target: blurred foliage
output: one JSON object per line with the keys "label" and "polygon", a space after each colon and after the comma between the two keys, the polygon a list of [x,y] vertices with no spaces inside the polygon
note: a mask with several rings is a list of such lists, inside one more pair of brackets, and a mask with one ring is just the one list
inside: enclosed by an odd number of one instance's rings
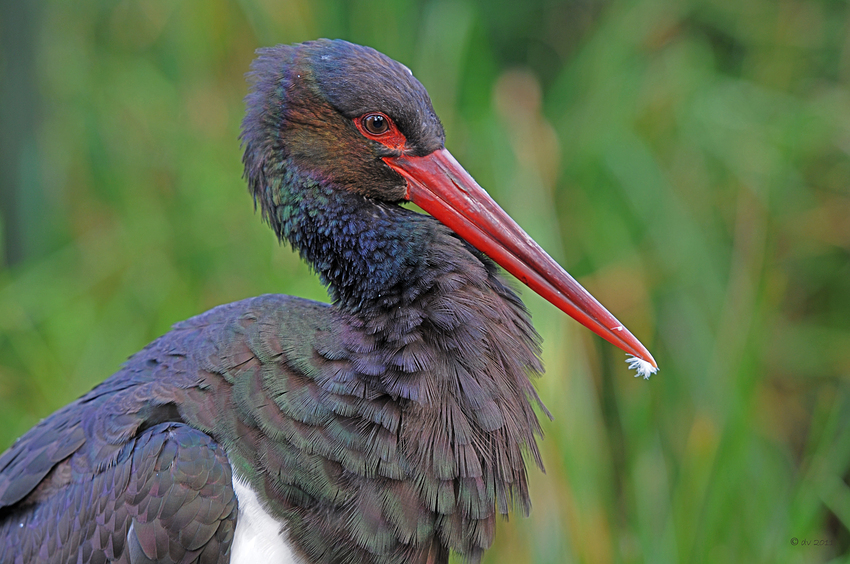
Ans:
{"label": "blurred foliage", "polygon": [[[116,370],[124,359],[177,322],[219,304],[270,291],[326,300],[324,290],[290,250],[279,245],[253,212],[242,180],[238,134],[247,70],[256,47],[326,36],[370,45],[407,64],[428,89],[448,131],[448,147],[493,196],[653,351],[663,370],[648,382],[630,378],[621,353],[525,291],[543,337],[548,371],[538,388],[555,417],[542,444],[548,473],[532,472],[534,511],[502,524],[486,562],[808,562],[846,559],[850,549],[850,186],[850,10],[845,2],[802,0],[467,1],[195,0],[46,0],[39,5],[32,72],[38,91],[37,150],[13,172],[26,179],[21,196],[35,201],[21,210],[2,209],[5,222],[16,212],[22,226],[39,226],[26,259],[0,272],[0,447]],[[829,541],[830,546],[792,546],[791,538]],[[17,53],[6,47],[0,65],[8,70]]]}

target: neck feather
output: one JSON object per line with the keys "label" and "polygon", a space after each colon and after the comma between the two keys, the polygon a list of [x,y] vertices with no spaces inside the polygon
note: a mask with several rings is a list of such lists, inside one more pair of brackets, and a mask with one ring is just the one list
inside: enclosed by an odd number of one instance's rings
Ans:
{"label": "neck feather", "polygon": [[429,252],[428,247],[442,226],[432,218],[395,205],[375,200],[350,192],[333,188],[321,180],[299,175],[286,174],[277,186],[271,186],[274,195],[271,206],[264,205],[264,213],[280,238],[286,240],[317,273],[337,306],[346,312],[362,314],[368,317],[370,313],[411,304],[420,291]]}
{"label": "neck feather", "polygon": [[[435,528],[433,533],[446,547],[475,561],[492,541],[495,514],[507,514],[512,504],[527,513],[530,505],[524,456],[542,465],[535,439],[541,430],[532,406],[540,403],[529,377],[542,372],[537,337],[523,303],[500,277],[496,266],[432,217],[335,189],[318,179],[282,175],[265,189],[275,197],[263,199],[264,213],[281,238],[286,239],[319,274],[336,302],[327,331],[314,338],[310,381],[336,413],[360,420],[355,428],[369,434],[369,448],[351,457],[365,457],[410,496],[406,503]],[[296,532],[304,546],[332,532],[353,529],[346,534],[356,538],[357,524],[308,521]],[[364,477],[359,487],[384,489]],[[444,523],[441,516],[452,514],[452,520]]]}

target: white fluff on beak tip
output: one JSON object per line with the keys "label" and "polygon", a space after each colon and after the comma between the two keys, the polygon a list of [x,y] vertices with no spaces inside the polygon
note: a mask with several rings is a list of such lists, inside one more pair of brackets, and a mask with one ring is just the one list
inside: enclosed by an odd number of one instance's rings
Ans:
{"label": "white fluff on beak tip", "polygon": [[656,373],[658,369],[648,362],[632,355],[624,361],[629,364],[629,368],[636,371],[635,377],[641,376],[645,379],[649,379],[652,374]]}

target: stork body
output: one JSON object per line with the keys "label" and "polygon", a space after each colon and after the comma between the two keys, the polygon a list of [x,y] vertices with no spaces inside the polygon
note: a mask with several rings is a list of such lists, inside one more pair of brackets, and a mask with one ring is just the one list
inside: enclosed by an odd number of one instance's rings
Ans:
{"label": "stork body", "polygon": [[[540,404],[529,379],[541,372],[538,341],[526,309],[487,254],[551,301],[622,348],[654,365],[648,351],[564,273],[533,267],[542,252],[490,201],[448,201],[480,190],[443,148],[443,131],[425,91],[405,67],[370,49],[339,41],[321,41],[263,50],[255,65],[242,136],[248,185],[269,224],[312,266],[330,290],[332,306],[283,295],[267,295],[222,306],[184,322],[128,360],[122,369],[83,397],[43,420],[0,457],[0,562],[226,563],[237,560],[319,563],[443,563],[452,551],[477,561],[493,540],[496,515],[530,508],[523,452],[540,464],[535,438],[541,431],[532,406]],[[434,216],[419,215],[397,204],[412,199]],[[492,227],[505,224],[506,237]]]}

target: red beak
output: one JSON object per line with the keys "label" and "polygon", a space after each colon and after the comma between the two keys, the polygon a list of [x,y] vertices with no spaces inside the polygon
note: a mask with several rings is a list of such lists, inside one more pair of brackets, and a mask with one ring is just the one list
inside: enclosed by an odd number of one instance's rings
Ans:
{"label": "red beak", "polygon": [[603,338],[630,354],[650,364],[652,369],[646,368],[651,373],[658,367],[651,354],[619,321],[556,262],[526,233],[508,215],[475,181],[446,149],[441,149],[423,157],[406,156],[385,157],[384,161],[407,180],[407,198],[443,223],[551,303]]}

